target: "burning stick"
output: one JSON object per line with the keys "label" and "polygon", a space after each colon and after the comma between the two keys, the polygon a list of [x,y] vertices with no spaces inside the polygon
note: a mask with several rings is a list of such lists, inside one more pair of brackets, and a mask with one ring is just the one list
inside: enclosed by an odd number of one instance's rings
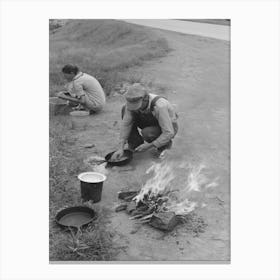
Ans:
{"label": "burning stick", "polygon": [[[178,170],[178,164],[172,163],[162,162],[153,165],[148,169],[146,173],[150,173],[153,172],[153,176],[149,179],[141,189],[140,192],[129,191],[119,193],[119,198],[131,200],[126,209],[128,214],[132,215],[131,220],[136,220],[140,223],[148,223],[152,226],[162,230],[170,231],[177,225],[178,221],[185,217],[197,207],[198,203],[189,199],[191,192],[199,192],[217,184],[211,183],[202,172],[205,167],[204,165],[194,166],[194,167],[189,164],[185,165],[179,165],[179,171],[183,169],[184,175],[188,174],[182,186],[173,190],[174,183],[174,179],[179,177],[174,175]],[[175,186],[179,186],[177,182]]]}
{"label": "burning stick", "polygon": [[150,214],[139,219],[139,221],[143,221],[149,219],[153,217],[154,213]]}

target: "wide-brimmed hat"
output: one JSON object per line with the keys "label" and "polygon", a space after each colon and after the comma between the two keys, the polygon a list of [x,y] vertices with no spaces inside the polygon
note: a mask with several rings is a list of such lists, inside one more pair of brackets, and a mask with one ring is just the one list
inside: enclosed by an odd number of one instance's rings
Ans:
{"label": "wide-brimmed hat", "polygon": [[133,111],[140,109],[140,108],[142,104],[143,97],[147,94],[146,90],[141,84],[137,83],[136,83],[129,87],[129,88],[126,94],[125,93],[126,103],[127,101],[126,105],[128,110]]}

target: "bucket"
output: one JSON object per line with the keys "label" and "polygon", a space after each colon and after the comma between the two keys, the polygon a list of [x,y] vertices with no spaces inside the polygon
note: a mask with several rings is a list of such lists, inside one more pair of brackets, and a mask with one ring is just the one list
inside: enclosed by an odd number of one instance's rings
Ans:
{"label": "bucket", "polygon": [[57,97],[50,97],[49,100],[49,113],[51,117],[53,115],[64,114],[65,108],[69,107],[66,105],[68,105],[67,101],[61,99]]}
{"label": "bucket", "polygon": [[79,130],[85,130],[87,128],[88,124],[88,120],[89,112],[87,111],[73,111],[71,112],[70,113],[71,119],[72,129]]}
{"label": "bucket", "polygon": [[86,173],[82,173],[77,177],[80,181],[81,192],[81,196],[84,201],[92,200],[93,202],[94,203],[99,202],[101,199],[103,184],[103,183],[106,179],[106,176],[100,173],[94,172],[84,172]]}

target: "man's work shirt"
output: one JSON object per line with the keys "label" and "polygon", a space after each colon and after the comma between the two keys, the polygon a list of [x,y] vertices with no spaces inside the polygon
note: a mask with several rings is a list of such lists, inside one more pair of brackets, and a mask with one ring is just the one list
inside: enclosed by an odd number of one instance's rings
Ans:
{"label": "man's work shirt", "polygon": [[[160,136],[155,140],[153,141],[153,145],[158,148],[165,145],[174,137],[175,133],[173,124],[176,123],[177,125],[177,115],[173,107],[167,99],[161,98],[156,101],[154,108],[152,112],[153,116],[157,119],[162,132]],[[133,113],[125,108],[125,113],[122,121],[121,128],[121,132],[120,134],[121,140],[126,141],[128,138],[134,122],[133,117]],[[149,94],[149,102],[147,107],[144,112],[150,110],[151,102],[157,95],[153,94]]]}
{"label": "man's work shirt", "polygon": [[79,72],[73,79],[72,81],[66,84],[66,88],[72,97],[79,98],[83,97],[81,96],[85,96],[97,107],[102,107],[104,106],[106,102],[106,98],[103,90],[98,80],[91,76],[85,73]]}

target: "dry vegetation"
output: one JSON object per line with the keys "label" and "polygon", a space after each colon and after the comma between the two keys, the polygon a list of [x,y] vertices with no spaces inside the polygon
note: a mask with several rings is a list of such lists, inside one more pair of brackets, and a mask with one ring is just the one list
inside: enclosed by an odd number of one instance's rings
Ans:
{"label": "dry vegetation", "polygon": [[60,90],[64,82],[60,72],[63,65],[69,63],[78,65],[83,71],[93,75],[98,79],[105,90],[106,94],[109,95],[116,85],[125,78],[127,69],[132,66],[141,65],[144,61],[163,56],[169,51],[167,41],[163,38],[157,36],[151,31],[144,27],[133,25],[127,23],[114,20],[69,20],[62,26],[56,22],[51,22],[50,35],[50,95],[52,96],[56,91]]}
{"label": "dry vegetation", "polygon": [[[50,221],[49,226],[49,230],[50,261],[72,261],[76,260],[83,261],[112,260],[122,248],[113,243],[115,232],[110,230],[107,226],[109,218],[109,211],[105,208],[94,207],[90,202],[84,203],[81,201],[79,189],[76,178],[76,175],[85,170],[83,160],[77,151],[73,147],[76,139],[67,128],[67,119],[61,116],[51,120],[50,127],[50,180],[49,185],[50,189],[49,200],[49,207],[50,211],[49,215]],[[98,214],[96,219],[89,225],[81,231],[60,228],[54,221],[55,216],[58,211],[68,206],[74,206],[77,205],[85,205],[95,210]]]}

